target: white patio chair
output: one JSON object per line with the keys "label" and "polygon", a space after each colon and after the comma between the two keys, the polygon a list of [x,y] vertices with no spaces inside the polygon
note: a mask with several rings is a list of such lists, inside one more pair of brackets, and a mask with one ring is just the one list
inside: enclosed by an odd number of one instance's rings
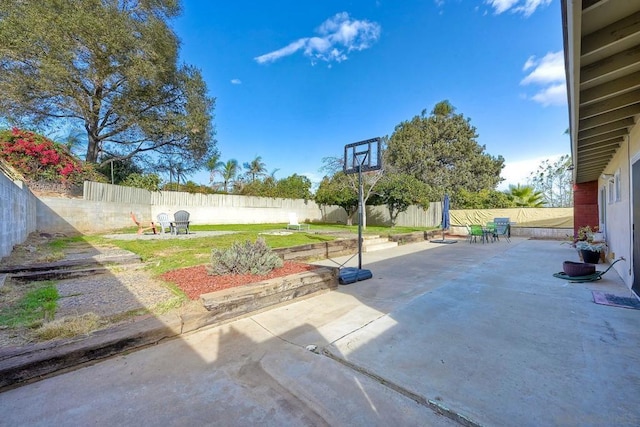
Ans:
{"label": "white patio chair", "polygon": [[157,225],[159,225],[159,227],[161,234],[165,234],[165,229],[171,231],[171,221],[168,215],[168,214],[163,212],[157,215]]}
{"label": "white patio chair", "polygon": [[298,221],[297,214],[295,213],[289,213],[289,224],[287,225],[287,229],[295,229],[300,230],[309,229],[309,225],[308,224],[300,223]]}

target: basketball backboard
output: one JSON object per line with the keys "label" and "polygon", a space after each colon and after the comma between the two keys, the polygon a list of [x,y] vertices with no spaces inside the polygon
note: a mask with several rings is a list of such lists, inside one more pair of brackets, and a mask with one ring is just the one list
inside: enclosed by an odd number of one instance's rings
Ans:
{"label": "basketball backboard", "polygon": [[345,174],[350,174],[378,170],[382,168],[381,138],[378,137],[362,141],[345,145],[344,152],[344,159],[343,170]]}

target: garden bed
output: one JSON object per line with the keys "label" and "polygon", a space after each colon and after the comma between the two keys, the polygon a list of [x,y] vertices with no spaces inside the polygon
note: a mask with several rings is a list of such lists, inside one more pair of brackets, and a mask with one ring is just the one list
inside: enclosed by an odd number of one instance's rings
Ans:
{"label": "garden bed", "polygon": [[174,283],[192,300],[198,299],[200,295],[226,289],[245,285],[269,279],[310,271],[319,267],[291,261],[285,261],[282,267],[273,270],[265,275],[242,274],[213,276],[207,273],[206,266],[202,265],[174,270],[164,273],[160,278]]}

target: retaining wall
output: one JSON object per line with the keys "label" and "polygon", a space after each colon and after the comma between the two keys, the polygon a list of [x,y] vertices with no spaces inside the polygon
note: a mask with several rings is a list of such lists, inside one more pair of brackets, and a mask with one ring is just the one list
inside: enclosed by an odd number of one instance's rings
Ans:
{"label": "retaining wall", "polygon": [[0,172],[0,258],[10,254],[14,245],[24,242],[29,234],[37,229],[36,215],[37,207],[37,199],[22,181],[14,181],[7,177],[4,173]]}

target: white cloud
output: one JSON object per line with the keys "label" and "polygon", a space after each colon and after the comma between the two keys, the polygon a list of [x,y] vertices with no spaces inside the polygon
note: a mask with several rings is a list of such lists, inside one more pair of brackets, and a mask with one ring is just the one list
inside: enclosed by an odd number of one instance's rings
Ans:
{"label": "white cloud", "polygon": [[548,6],[552,0],[485,0],[485,3],[494,9],[495,14],[501,14],[507,11],[514,13],[520,13],[527,17],[534,13],[538,8]]}
{"label": "white cloud", "polygon": [[563,51],[547,53],[543,58],[539,59],[534,56],[528,58],[523,67],[523,71],[529,72],[523,80],[519,83],[524,86],[531,85],[537,87],[537,92],[529,98],[545,106],[552,105],[565,105],[567,101],[566,92]]}
{"label": "white cloud", "polygon": [[535,66],[535,56],[530,56],[525,63],[525,64],[523,67],[523,71],[526,71]]}
{"label": "white cloud", "polygon": [[490,5],[490,6],[494,8],[496,14],[500,14],[508,10],[514,6],[519,0],[487,0],[486,3]]}
{"label": "white cloud", "polygon": [[242,84],[241,80],[236,78],[235,78],[230,81],[230,82],[235,85],[239,85]]}
{"label": "white cloud", "polygon": [[505,180],[499,184],[497,188],[500,191],[508,190],[509,185],[528,185],[529,180],[531,173],[535,172],[543,161],[548,160],[555,163],[562,155],[558,154],[545,157],[540,157],[516,161],[510,162],[506,161],[505,166],[501,172],[501,176]]}
{"label": "white cloud", "polygon": [[258,63],[264,63],[273,62],[283,57],[288,56],[296,52],[302,48],[306,45],[308,39],[299,39],[280,49],[254,58]]}
{"label": "white cloud", "polygon": [[260,64],[274,62],[281,58],[291,55],[301,50],[305,56],[310,57],[313,64],[317,61],[332,62],[341,62],[349,58],[347,54],[353,51],[360,51],[368,48],[377,41],[380,35],[381,28],[379,24],[365,20],[352,20],[346,12],[342,12],[328,19],[320,25],[316,31],[318,36],[301,38],[294,41],[282,48],[254,58]]}
{"label": "white cloud", "polygon": [[567,101],[566,85],[563,83],[549,86],[540,91],[531,97],[534,101],[541,103],[545,106],[553,105],[556,106],[561,106],[566,105]]}
{"label": "white cloud", "polygon": [[525,71],[529,69],[534,68],[521,82],[521,84],[526,85],[531,83],[546,84],[565,80],[564,63],[563,51],[559,51],[546,54],[542,59],[538,60],[533,55],[528,59],[523,68]]}

